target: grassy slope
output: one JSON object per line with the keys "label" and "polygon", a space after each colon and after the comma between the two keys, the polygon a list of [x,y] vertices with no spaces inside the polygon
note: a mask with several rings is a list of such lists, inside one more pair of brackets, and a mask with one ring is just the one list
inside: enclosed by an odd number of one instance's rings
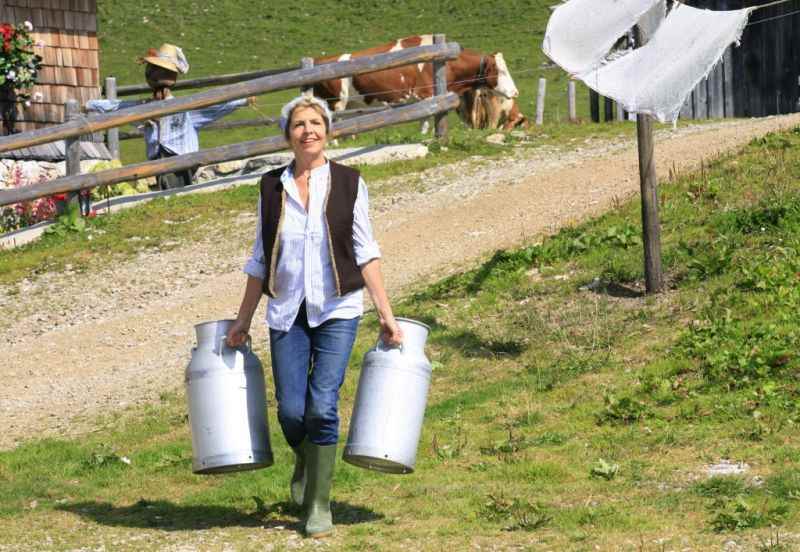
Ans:
{"label": "grassy slope", "polygon": [[[398,313],[425,321],[433,327],[427,350],[435,368],[415,475],[392,478],[340,464],[335,484],[337,543],[348,550],[465,549],[477,543],[491,548],[544,546],[556,550],[718,550],[731,538],[751,550],[792,550],[798,543],[782,545],[800,523],[800,449],[794,435],[800,419],[800,362],[798,358],[800,311],[800,130],[754,142],[741,154],[714,163],[705,174],[686,176],[662,188],[664,262],[670,285],[662,297],[640,298],[635,284],[642,279],[636,202],[536,245],[496,255],[473,271],[442,280],[395,307]],[[196,535],[182,531],[220,527],[216,537],[240,550],[258,550],[271,540],[268,532],[253,542],[255,527],[296,527],[296,515],[285,503],[291,455],[271,417],[276,466],[265,471],[215,478],[193,477],[189,472],[191,449],[181,397],[165,396],[160,405],[109,417],[98,432],[81,441],[37,441],[0,455],[0,530],[12,544],[54,536],[56,549],[114,543],[120,551],[143,546],[130,536],[150,539],[150,549]],[[374,341],[376,322],[369,317],[361,331],[343,394],[343,414],[350,412],[361,356]],[[724,459],[750,465],[746,476],[707,478],[704,466]],[[50,532],[52,527],[73,528],[78,515],[91,530]],[[579,289],[600,277],[594,292]]]}
{"label": "grassy slope", "polygon": [[[562,70],[542,68],[543,56],[540,46],[551,3],[539,0],[516,0],[483,3],[458,0],[431,2],[416,0],[389,3],[360,0],[334,3],[312,0],[301,3],[279,0],[253,9],[253,3],[239,0],[226,0],[210,3],[185,0],[151,4],[124,0],[99,0],[99,25],[102,75],[116,75],[121,85],[142,82],[142,68],[134,60],[148,49],[168,40],[183,47],[191,64],[190,77],[296,65],[302,57],[351,51],[390,41],[406,35],[440,32],[464,46],[487,52],[502,51],[521,91],[520,106],[530,116],[534,111],[535,85],[541,75],[550,79],[550,91],[554,102],[547,107],[553,119],[566,113],[566,80]],[[202,147],[208,147],[260,137],[265,133],[261,128],[210,133],[203,134]],[[399,137],[397,129],[373,133],[355,143],[418,140],[417,125],[409,125]],[[258,111],[266,115],[274,115],[293,92],[288,91],[260,97]],[[140,141],[125,141],[123,145],[124,159],[129,162],[144,157]],[[237,112],[232,118],[257,118],[259,113],[248,109]],[[586,101],[580,101],[582,111],[588,109]]]}

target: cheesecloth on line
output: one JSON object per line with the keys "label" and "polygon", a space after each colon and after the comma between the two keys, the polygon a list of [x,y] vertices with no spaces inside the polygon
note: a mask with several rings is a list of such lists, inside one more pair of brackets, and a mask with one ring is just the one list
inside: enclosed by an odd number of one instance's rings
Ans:
{"label": "cheesecloth on line", "polygon": [[[738,43],[752,9],[729,11],[710,11],[677,4],[649,39],[648,44],[606,62],[608,52],[601,56],[599,52],[623,26],[622,34],[656,4],[657,0],[571,0],[555,10],[551,22],[560,11],[569,7],[593,5],[594,45],[589,44],[588,39],[575,33],[587,27],[589,23],[571,24],[559,17],[558,24],[549,24],[544,50],[553,60],[600,94],[613,99],[630,112],[650,115],[663,122],[676,120],[683,105],[693,89],[713,68],[731,43]],[[626,5],[627,23],[617,8]],[[606,6],[609,18],[595,7],[599,4]],[[551,30],[559,36],[559,41],[549,36]],[[584,67],[576,72],[568,67]],[[582,61],[578,55],[586,55]]]}
{"label": "cheesecloth on line", "polygon": [[571,0],[558,6],[552,14],[548,23],[542,49],[547,56],[569,73],[575,75],[594,68],[604,60],[618,40],[630,30],[646,14],[657,5],[663,4],[663,0]]}

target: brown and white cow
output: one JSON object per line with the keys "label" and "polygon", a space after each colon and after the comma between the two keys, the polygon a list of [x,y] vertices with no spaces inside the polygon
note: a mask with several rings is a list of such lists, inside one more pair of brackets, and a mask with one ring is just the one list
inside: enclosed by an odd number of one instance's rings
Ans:
{"label": "brown and white cow", "polygon": [[[332,110],[340,111],[358,104],[397,104],[431,97],[434,93],[432,63],[421,63],[391,69],[320,82],[314,86],[314,95],[327,100]],[[490,89],[499,96],[510,99],[517,97],[518,92],[501,52],[487,55],[464,48],[457,59],[447,62],[447,76],[448,90],[461,95],[468,91],[482,87]],[[341,55],[315,58],[315,65],[351,59],[433,44],[433,35],[419,35],[402,38],[395,41],[371,48]]]}
{"label": "brown and white cow", "polygon": [[517,127],[529,128],[529,121],[519,109],[516,98],[506,98],[497,94],[485,87],[476,89],[467,91],[462,96],[458,111],[459,115],[464,123],[473,128],[486,129],[496,129],[511,130]]}

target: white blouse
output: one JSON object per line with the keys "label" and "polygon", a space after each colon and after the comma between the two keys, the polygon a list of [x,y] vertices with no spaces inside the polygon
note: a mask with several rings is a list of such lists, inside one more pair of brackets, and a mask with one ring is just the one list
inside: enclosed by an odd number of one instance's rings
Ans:
{"label": "white blouse", "polygon": [[[309,203],[307,212],[302,204],[291,166],[286,168],[280,178],[287,195],[284,207],[283,223],[279,231],[280,246],[277,260],[274,287],[277,297],[268,299],[266,323],[272,329],[286,332],[290,329],[305,299],[309,326],[315,327],[332,318],[352,319],[363,314],[363,290],[358,290],[339,297],[336,290],[335,277],[330,259],[328,235],[325,220],[324,207],[330,184],[330,163],[323,166],[313,169],[309,178]],[[368,214],[368,192],[363,179],[359,178],[358,191],[354,209],[353,237],[356,262],[360,266],[381,256],[378,244],[374,239]],[[262,223],[261,202],[259,198],[256,237],[251,256],[243,269],[246,274],[264,280],[267,269],[265,264],[262,237]]]}

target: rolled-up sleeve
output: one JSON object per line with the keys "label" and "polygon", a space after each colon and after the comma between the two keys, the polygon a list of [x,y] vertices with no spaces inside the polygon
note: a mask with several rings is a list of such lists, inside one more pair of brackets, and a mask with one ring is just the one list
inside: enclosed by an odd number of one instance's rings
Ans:
{"label": "rolled-up sleeve", "polygon": [[354,251],[357,265],[362,266],[371,260],[381,257],[381,253],[377,242],[374,238],[369,217],[369,208],[368,191],[363,178],[359,178],[358,191],[354,209],[353,235]]}
{"label": "rolled-up sleeve", "polygon": [[262,238],[262,225],[261,202],[259,197],[258,206],[258,213],[256,234],[256,238],[251,255],[244,267],[243,271],[250,276],[263,280],[266,278],[266,269]]}

